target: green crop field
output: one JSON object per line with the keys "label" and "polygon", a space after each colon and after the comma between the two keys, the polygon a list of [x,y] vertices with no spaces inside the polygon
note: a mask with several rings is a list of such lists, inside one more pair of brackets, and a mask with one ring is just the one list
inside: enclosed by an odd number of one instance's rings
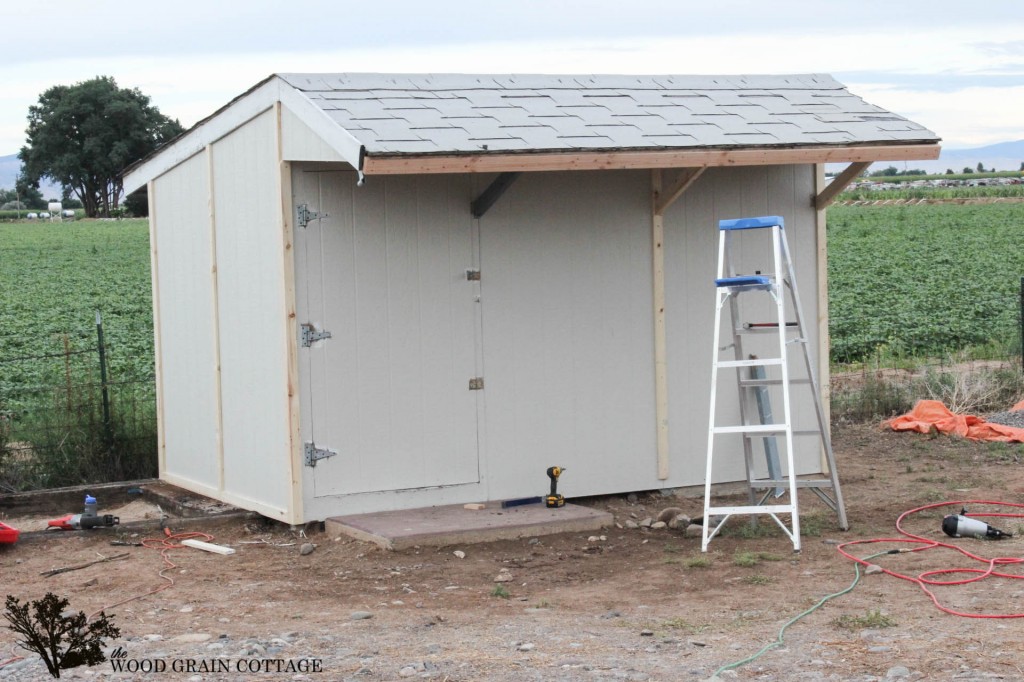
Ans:
{"label": "green crop field", "polygon": [[1024,205],[1017,203],[947,204],[904,206],[834,206],[828,210],[828,226],[830,330],[833,362],[858,361],[877,353],[908,357],[935,356],[959,349],[985,346],[1018,349],[1020,284],[1024,271]]}

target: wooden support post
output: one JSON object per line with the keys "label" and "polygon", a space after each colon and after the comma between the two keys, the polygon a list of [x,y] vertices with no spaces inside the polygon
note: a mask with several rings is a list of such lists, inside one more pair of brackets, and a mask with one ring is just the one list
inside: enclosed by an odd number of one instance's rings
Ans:
{"label": "wooden support post", "polygon": [[667,352],[665,314],[664,232],[663,213],[658,209],[661,204],[662,172],[659,168],[652,171],[652,258],[655,380],[658,479],[663,481],[669,477],[669,436],[667,370]]}

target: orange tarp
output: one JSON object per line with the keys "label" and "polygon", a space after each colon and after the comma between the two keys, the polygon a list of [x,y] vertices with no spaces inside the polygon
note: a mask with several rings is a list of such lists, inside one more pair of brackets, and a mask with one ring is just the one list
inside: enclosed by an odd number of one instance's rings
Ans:
{"label": "orange tarp", "polygon": [[[922,433],[930,433],[933,429],[943,433],[953,434],[975,440],[1010,442],[1024,442],[1024,429],[986,422],[983,418],[971,415],[961,415],[953,413],[942,402],[933,400],[920,400],[909,413],[882,423],[896,431],[916,431]],[[1012,407],[1011,411],[1024,410],[1024,399]]]}

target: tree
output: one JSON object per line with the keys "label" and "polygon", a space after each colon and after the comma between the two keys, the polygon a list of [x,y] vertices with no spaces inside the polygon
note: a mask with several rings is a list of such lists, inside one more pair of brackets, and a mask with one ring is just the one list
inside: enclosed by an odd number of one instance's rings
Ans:
{"label": "tree", "polygon": [[952,168],[947,168],[946,173],[947,175],[951,175],[955,174]]}
{"label": "tree", "polygon": [[976,169],[978,173],[982,173],[985,172],[985,169],[982,162],[979,161],[977,165]]}
{"label": "tree", "polygon": [[7,627],[21,637],[16,641],[21,648],[39,653],[52,677],[59,678],[61,670],[86,665],[92,666],[105,661],[106,657],[102,650],[103,638],[118,638],[121,632],[102,611],[97,619],[89,622],[84,612],[65,616],[64,612],[70,601],[48,592],[42,599],[23,604],[16,598],[10,595],[6,597],[4,618],[11,624]]}
{"label": "tree", "polygon": [[33,181],[28,178],[23,171],[16,177],[15,190],[23,204],[30,209],[41,210],[46,208],[47,203],[40,190],[38,180]]}
{"label": "tree", "polygon": [[973,174],[974,170],[969,167],[964,167],[963,171],[961,172],[964,174]]}
{"label": "tree", "polygon": [[46,176],[69,188],[83,204],[87,217],[109,216],[111,209],[116,209],[122,194],[121,172],[127,166],[145,156],[184,130],[178,122],[165,116],[137,89],[119,88],[112,77],[102,76],[70,86],[56,85],[42,93],[37,104],[29,107],[26,145],[19,152],[27,178],[38,186],[39,178]]}

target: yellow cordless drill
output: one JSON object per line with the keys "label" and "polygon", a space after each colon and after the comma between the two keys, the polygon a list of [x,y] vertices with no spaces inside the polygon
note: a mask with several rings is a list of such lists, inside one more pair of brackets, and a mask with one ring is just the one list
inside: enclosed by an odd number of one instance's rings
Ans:
{"label": "yellow cordless drill", "polygon": [[549,508],[556,508],[564,506],[565,502],[565,497],[557,492],[557,484],[559,476],[565,471],[564,467],[554,466],[548,468],[546,473],[551,482],[549,495],[546,498],[546,506]]}

